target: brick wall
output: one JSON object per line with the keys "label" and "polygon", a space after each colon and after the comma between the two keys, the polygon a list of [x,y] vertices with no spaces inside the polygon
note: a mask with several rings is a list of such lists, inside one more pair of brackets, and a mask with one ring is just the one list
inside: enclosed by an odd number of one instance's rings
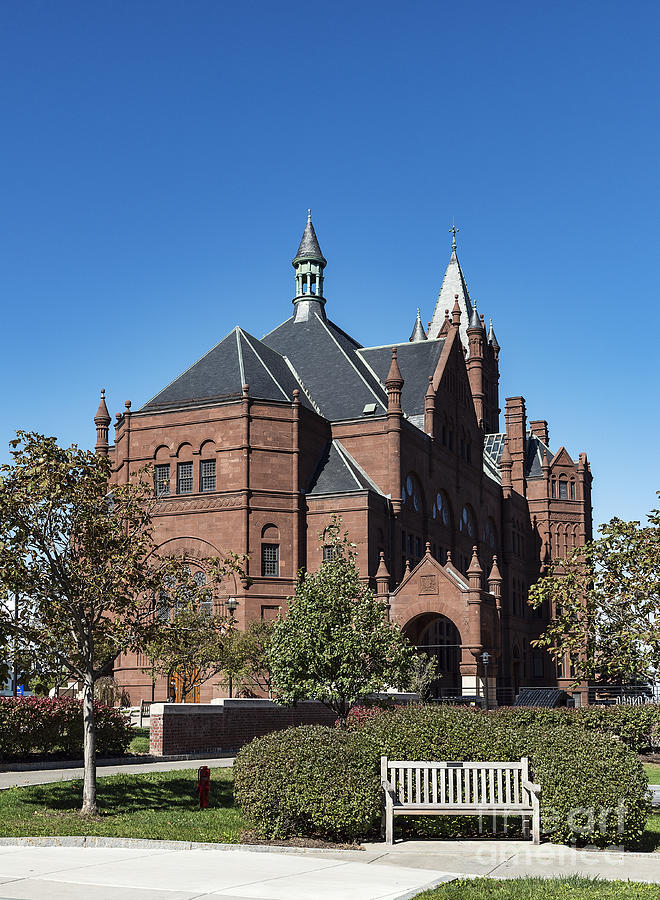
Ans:
{"label": "brick wall", "polygon": [[321,704],[313,702],[302,703],[295,707],[284,707],[267,700],[235,699],[221,699],[208,704],[184,704],[156,703],[151,705],[150,728],[150,751],[151,755],[166,756],[193,753],[228,752],[237,750],[255,737],[296,725],[309,724],[332,725],[337,717]]}

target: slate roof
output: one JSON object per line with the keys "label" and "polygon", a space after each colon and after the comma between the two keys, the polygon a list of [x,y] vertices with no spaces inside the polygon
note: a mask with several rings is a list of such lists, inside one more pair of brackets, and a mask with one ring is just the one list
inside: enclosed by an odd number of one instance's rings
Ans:
{"label": "slate roof", "polygon": [[321,415],[332,421],[361,417],[367,404],[376,404],[375,414],[383,414],[387,408],[387,398],[384,386],[365,364],[358,352],[362,347],[333,323],[314,312],[308,320],[295,322],[293,316],[262,338],[262,342],[287,359],[299,380],[308,392]]}
{"label": "slate roof", "polygon": [[397,360],[404,382],[401,398],[404,413],[410,418],[424,415],[424,399],[428,386],[428,378],[435,370],[446,340],[442,339],[411,342],[385,346],[359,349],[357,353],[371,368],[382,383],[384,383],[391,363],[393,346],[397,346]]}
{"label": "slate roof", "polygon": [[466,283],[454,248],[453,250],[444,277],[428,332],[428,337],[436,337],[444,321],[444,312],[447,308],[451,314],[455,300],[455,295],[458,294],[458,301],[461,312],[461,319],[459,331],[464,347],[468,347],[467,329],[472,311],[472,305]]}
{"label": "slate roof", "polygon": [[338,440],[334,440],[328,443],[313,475],[306,493],[312,496],[327,494],[346,493],[358,491],[371,490],[382,495],[380,490]]}
{"label": "slate roof", "polygon": [[547,446],[535,435],[528,431],[527,438],[526,473],[526,478],[540,478],[543,474],[542,465],[544,452],[547,452],[549,462],[554,456]]}
{"label": "slate roof", "polygon": [[[197,404],[201,402],[222,401],[242,397],[242,385],[248,383],[251,397],[261,399],[291,401],[294,389],[302,387],[285,360],[270,348],[238,326],[206,354],[143,406],[142,411],[155,411],[162,408],[170,408]],[[300,396],[301,403],[312,409],[314,407],[302,389]]]}
{"label": "slate roof", "polygon": [[[525,465],[525,474],[528,479],[540,478],[543,474],[542,465],[544,452],[548,453],[548,459],[551,460],[553,455],[549,448],[532,432],[527,431],[527,447]],[[505,433],[484,435],[484,471],[492,477],[497,473],[496,480],[501,480],[499,464],[504,446]]]}
{"label": "slate roof", "polygon": [[325,266],[326,261],[322,254],[318,240],[311,219],[311,214],[310,212],[295,259],[312,259],[321,260]]}

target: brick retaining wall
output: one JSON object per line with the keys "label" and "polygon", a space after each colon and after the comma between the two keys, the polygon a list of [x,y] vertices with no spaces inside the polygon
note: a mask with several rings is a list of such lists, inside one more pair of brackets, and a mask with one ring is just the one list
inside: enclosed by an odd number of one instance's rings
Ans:
{"label": "brick retaining wall", "polygon": [[229,752],[237,750],[255,737],[296,725],[309,724],[333,725],[336,716],[319,702],[303,702],[294,707],[279,706],[272,701],[257,699],[221,699],[208,704],[189,704],[155,703],[151,704],[150,733],[150,754],[158,756],[166,756],[193,753]]}

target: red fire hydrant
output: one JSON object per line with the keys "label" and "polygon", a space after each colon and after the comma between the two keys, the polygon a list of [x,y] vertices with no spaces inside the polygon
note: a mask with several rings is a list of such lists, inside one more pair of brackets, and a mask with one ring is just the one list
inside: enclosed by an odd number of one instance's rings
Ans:
{"label": "red fire hydrant", "polygon": [[206,766],[201,766],[198,770],[198,776],[197,789],[199,797],[199,808],[201,809],[209,807],[210,785],[210,769]]}

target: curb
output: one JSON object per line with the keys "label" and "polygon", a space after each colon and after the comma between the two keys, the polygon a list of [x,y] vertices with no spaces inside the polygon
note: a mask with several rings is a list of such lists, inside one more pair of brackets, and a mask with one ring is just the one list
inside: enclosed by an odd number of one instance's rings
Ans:
{"label": "curb", "polygon": [[366,853],[365,849],[361,847],[353,849],[276,846],[255,844],[235,844],[166,840],[156,840],[94,836],[63,836],[57,837],[38,836],[34,837],[0,837],[0,846],[89,847],[178,850],[205,850],[223,852],[240,850],[261,853],[281,853],[297,855],[317,855]]}

